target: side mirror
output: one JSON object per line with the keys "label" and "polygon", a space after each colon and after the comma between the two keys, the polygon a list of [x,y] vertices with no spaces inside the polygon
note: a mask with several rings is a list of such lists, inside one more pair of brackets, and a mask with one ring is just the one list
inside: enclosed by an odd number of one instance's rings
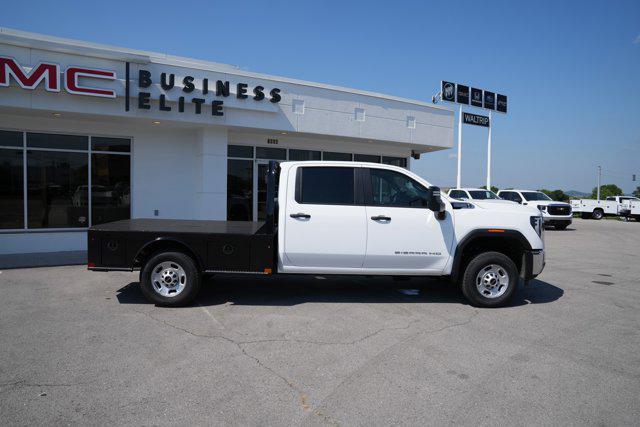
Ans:
{"label": "side mirror", "polygon": [[438,214],[438,218],[441,219],[445,212],[445,205],[442,201],[440,188],[435,186],[428,187],[428,194],[427,207],[432,211]]}

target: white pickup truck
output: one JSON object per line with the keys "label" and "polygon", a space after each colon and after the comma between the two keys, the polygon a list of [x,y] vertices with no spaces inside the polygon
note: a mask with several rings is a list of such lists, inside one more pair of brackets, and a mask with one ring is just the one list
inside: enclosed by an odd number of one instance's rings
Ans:
{"label": "white pickup truck", "polygon": [[605,200],[583,199],[576,199],[570,200],[570,203],[574,212],[580,213],[582,218],[585,219],[592,218],[598,220],[602,219],[605,216],[612,216],[621,215],[620,211],[623,203],[627,201],[639,201],[640,199],[630,196],[609,196]]}
{"label": "white pickup truck", "polygon": [[635,219],[636,221],[640,221],[640,200],[636,198],[634,198],[623,201],[619,209],[619,215],[623,217],[623,218],[627,220],[631,218]]}
{"label": "white pickup truck", "polygon": [[545,226],[552,226],[557,230],[565,230],[572,222],[572,208],[570,204],[563,202],[554,201],[544,193],[540,191],[528,190],[510,189],[508,190],[500,190],[498,194],[501,198],[525,205],[536,206],[542,213]]}
{"label": "white pickup truck", "polygon": [[469,200],[480,206],[489,208],[495,204],[513,204],[513,201],[506,200],[501,198],[492,191],[479,188],[460,188],[458,189],[450,189],[447,194],[450,198],[465,201]]}
{"label": "white pickup truck", "polygon": [[238,274],[268,274],[430,276],[447,278],[459,284],[464,295],[474,305],[488,307],[504,306],[511,299],[521,278],[526,282],[538,275],[545,266],[542,215],[538,208],[504,203],[485,210],[471,202],[456,201],[440,195],[440,190],[414,173],[399,167],[371,163],[306,161],[296,162],[270,163],[267,177],[266,222],[164,220],[160,219],[133,219],[92,226],[88,233],[88,268],[95,271],[140,270],[140,284],[144,295],[155,304],[172,306],[187,304],[198,295],[203,274],[231,273]]}

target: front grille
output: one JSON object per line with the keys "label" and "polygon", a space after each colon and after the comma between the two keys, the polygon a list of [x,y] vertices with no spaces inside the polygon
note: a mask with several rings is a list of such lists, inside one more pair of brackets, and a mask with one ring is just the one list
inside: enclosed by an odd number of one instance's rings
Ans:
{"label": "front grille", "polygon": [[547,212],[551,215],[567,215],[571,214],[572,211],[570,206],[558,205],[549,205],[547,208]]}

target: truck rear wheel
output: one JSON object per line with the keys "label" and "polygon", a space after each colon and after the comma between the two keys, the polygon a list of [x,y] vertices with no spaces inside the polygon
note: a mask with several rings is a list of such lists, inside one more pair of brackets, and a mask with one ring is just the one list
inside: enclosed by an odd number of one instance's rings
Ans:
{"label": "truck rear wheel", "polygon": [[519,281],[519,276],[517,268],[513,261],[504,254],[497,252],[487,252],[476,255],[467,265],[462,278],[461,288],[464,295],[472,305],[482,307],[498,307],[506,305],[513,296]]}
{"label": "truck rear wheel", "polygon": [[602,209],[595,209],[592,214],[592,218],[596,220],[600,220],[604,217],[604,213]]}
{"label": "truck rear wheel", "polygon": [[177,252],[161,252],[151,257],[146,263],[140,274],[140,284],[142,292],[149,301],[162,306],[181,306],[190,303],[199,293],[201,285],[201,277],[193,259],[183,253]]}

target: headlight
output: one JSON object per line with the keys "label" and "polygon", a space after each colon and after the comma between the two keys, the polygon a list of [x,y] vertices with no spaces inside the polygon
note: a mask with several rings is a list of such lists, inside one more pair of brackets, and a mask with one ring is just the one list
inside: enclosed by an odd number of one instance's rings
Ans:
{"label": "headlight", "polygon": [[537,206],[540,211],[546,211],[547,206],[543,205],[539,205]]}
{"label": "headlight", "polygon": [[530,223],[538,235],[539,236],[543,235],[542,234],[543,225],[543,220],[541,216],[531,216],[530,219]]}

